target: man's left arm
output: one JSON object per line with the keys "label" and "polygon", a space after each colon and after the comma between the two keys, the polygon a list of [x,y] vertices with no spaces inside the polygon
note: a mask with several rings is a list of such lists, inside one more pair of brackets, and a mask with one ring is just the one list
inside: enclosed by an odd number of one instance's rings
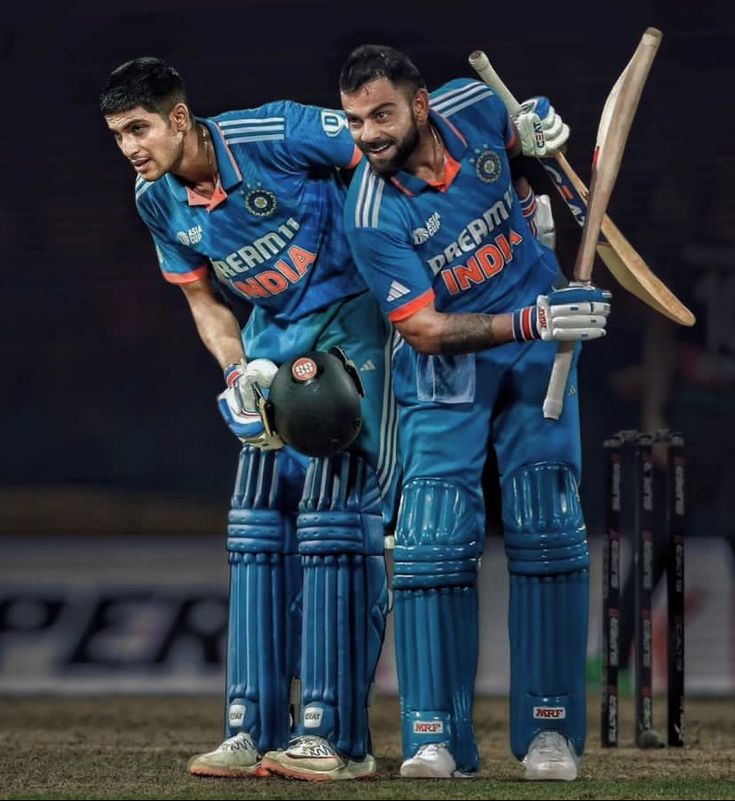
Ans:
{"label": "man's left arm", "polygon": [[523,214],[534,237],[544,245],[554,250],[556,242],[555,229],[550,198],[547,194],[536,195],[527,178],[527,158],[547,156],[563,147],[567,141],[570,133],[569,126],[564,123],[546,97],[536,97],[524,102],[515,116],[507,114],[506,143],[512,178]]}
{"label": "man's left arm", "polygon": [[292,168],[306,171],[312,168],[327,168],[352,169],[359,163],[361,155],[352,138],[344,115],[342,111],[300,104],[290,101],[285,105],[287,124],[284,157],[289,161]]}

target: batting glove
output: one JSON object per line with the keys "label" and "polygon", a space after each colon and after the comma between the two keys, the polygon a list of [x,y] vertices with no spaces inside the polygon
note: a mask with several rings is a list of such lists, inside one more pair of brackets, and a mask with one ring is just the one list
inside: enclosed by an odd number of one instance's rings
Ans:
{"label": "batting glove", "polygon": [[548,98],[544,97],[534,97],[522,103],[520,109],[517,114],[513,115],[513,120],[519,133],[523,154],[527,156],[538,157],[549,155],[562,147],[569,137],[570,129],[555,111]]}
{"label": "batting glove", "polygon": [[525,307],[513,313],[513,336],[516,341],[523,342],[539,339],[546,341],[571,341],[596,339],[606,335],[605,327],[611,307],[611,293],[586,283],[573,282],[567,287],[553,291],[547,295],[539,295],[535,306]]}
{"label": "batting glove", "polygon": [[555,225],[553,217],[550,197],[546,195],[536,195],[531,188],[528,195],[520,200],[520,206],[522,213],[528,224],[532,234],[537,240],[550,249],[554,251],[556,242]]}
{"label": "batting glove", "polygon": [[230,364],[224,371],[225,380],[227,387],[217,398],[220,413],[230,429],[242,442],[264,450],[275,450],[283,447],[283,441],[271,429],[265,413],[266,393],[278,368],[272,361],[265,359],[257,359],[246,364],[242,363]]}

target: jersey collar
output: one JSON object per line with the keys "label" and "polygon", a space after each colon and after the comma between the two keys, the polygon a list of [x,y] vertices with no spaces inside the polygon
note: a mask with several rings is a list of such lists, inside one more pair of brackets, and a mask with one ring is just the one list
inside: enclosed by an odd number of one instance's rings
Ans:
{"label": "jersey collar", "polygon": [[[233,155],[225,141],[222,132],[216,122],[210,119],[197,117],[196,121],[206,126],[214,147],[219,175],[219,184],[226,193],[243,181],[242,175]],[[165,177],[171,191],[177,200],[188,203],[189,199],[188,189],[174,174],[168,173]]]}
{"label": "jersey collar", "polygon": [[[431,121],[440,133],[448,153],[459,164],[468,147],[467,141],[455,125],[446,118],[434,110],[429,110],[429,116]],[[406,171],[400,170],[391,180],[398,189],[407,194],[415,195],[431,187],[429,183]]]}

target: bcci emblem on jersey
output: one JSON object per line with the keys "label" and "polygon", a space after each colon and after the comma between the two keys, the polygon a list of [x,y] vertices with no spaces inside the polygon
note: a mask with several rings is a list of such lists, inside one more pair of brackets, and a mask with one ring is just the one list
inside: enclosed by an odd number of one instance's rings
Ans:
{"label": "bcci emblem on jersey", "polygon": [[493,150],[483,150],[474,161],[476,172],[481,181],[488,183],[492,183],[496,181],[500,178],[502,171],[502,164],[499,156]]}
{"label": "bcci emblem on jersey", "polygon": [[255,216],[261,218],[266,218],[271,216],[275,213],[278,203],[276,196],[270,191],[263,189],[256,189],[248,192],[244,197],[245,206],[250,213]]}

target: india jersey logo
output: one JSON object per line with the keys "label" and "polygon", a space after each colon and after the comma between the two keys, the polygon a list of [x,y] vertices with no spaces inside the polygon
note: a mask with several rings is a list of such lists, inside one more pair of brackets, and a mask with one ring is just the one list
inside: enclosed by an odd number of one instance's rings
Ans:
{"label": "india jersey logo", "polygon": [[488,183],[492,183],[498,180],[502,173],[502,164],[499,156],[492,149],[485,149],[483,150],[475,149],[476,157],[469,160],[474,164],[476,172],[481,181]]}
{"label": "india jersey logo", "polygon": [[274,193],[264,189],[254,189],[244,195],[244,200],[247,210],[253,215],[260,218],[264,218],[272,216],[275,212],[278,205],[278,201]]}

